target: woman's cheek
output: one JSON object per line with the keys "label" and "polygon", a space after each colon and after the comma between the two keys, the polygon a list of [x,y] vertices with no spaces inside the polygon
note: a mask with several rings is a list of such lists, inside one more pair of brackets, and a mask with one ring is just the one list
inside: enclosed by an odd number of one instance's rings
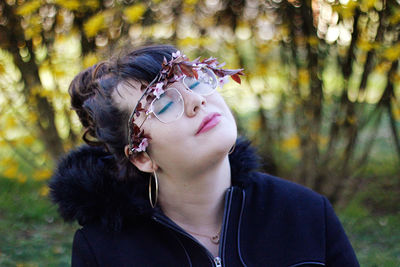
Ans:
{"label": "woman's cheek", "polygon": [[159,121],[155,117],[155,119],[151,121],[146,129],[151,138],[150,145],[152,146],[152,150],[164,151],[169,147],[173,146],[177,140],[180,140],[180,135],[182,135],[182,130],[177,127],[176,123],[170,123],[166,124]]}

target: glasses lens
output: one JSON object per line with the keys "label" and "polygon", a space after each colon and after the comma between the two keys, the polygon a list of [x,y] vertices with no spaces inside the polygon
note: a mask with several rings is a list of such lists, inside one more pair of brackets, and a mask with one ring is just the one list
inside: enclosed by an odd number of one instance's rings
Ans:
{"label": "glasses lens", "polygon": [[152,103],[153,107],[153,112],[156,117],[162,122],[167,123],[177,120],[182,114],[184,109],[184,103],[181,94],[174,88],[170,88],[165,91],[161,96]]}
{"label": "glasses lens", "polygon": [[201,68],[198,72],[198,80],[194,77],[184,77],[183,82],[187,88],[193,91],[198,94],[203,95],[208,95],[212,93],[213,93],[216,88],[218,83],[215,75],[210,69],[206,68]]}

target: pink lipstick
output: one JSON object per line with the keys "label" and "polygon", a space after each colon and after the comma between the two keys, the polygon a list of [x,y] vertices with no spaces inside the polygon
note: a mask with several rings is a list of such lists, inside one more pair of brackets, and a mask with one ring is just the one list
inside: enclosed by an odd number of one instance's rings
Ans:
{"label": "pink lipstick", "polygon": [[220,122],[220,118],[221,114],[214,112],[215,113],[211,113],[204,118],[199,127],[196,133],[196,135],[206,132],[213,128]]}

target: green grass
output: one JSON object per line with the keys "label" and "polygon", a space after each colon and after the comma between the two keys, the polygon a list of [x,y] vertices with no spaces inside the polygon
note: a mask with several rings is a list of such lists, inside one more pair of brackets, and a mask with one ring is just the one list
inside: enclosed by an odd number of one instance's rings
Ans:
{"label": "green grass", "polygon": [[[72,240],[77,224],[65,224],[58,216],[55,208],[45,196],[41,196],[39,192],[44,183],[31,181],[21,184],[14,180],[0,178],[0,266],[4,267],[13,266],[23,267],[44,266],[70,266]],[[360,204],[360,200],[356,199],[338,214],[341,220],[359,259],[361,266],[370,267],[393,267],[400,266],[400,213],[374,216]]]}
{"label": "green grass", "polygon": [[44,183],[29,181],[22,184],[12,180],[0,178],[0,266],[8,267],[9,266],[70,266],[71,245],[73,235],[77,225],[64,224],[57,215],[56,208],[48,201],[46,196],[41,196],[39,192]]}
{"label": "green grass", "polygon": [[380,215],[380,216],[371,214],[355,200],[344,210],[340,212],[339,216],[355,250],[361,266],[370,267],[396,267],[400,266],[400,212],[393,214]]}

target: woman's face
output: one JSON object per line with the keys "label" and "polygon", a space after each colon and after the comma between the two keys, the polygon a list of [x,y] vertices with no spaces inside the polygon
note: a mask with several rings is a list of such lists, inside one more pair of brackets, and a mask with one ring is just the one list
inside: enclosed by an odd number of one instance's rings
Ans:
{"label": "woman's face", "polygon": [[[197,171],[205,170],[213,164],[216,164],[225,157],[237,138],[237,130],[235,121],[231,112],[221,95],[217,91],[207,96],[203,96],[186,89],[182,82],[177,82],[168,86],[168,89],[172,87],[178,90],[182,96],[184,103],[184,111],[181,117],[175,121],[168,123],[164,123],[159,120],[153,115],[147,118],[142,126],[145,133],[151,137],[147,151],[160,172],[164,172],[178,170],[190,172],[194,169]],[[140,88],[140,83],[136,82],[131,82],[136,89],[125,87],[119,90],[120,94],[114,94],[114,100],[119,103],[120,107],[132,111],[142,93],[136,88]],[[144,113],[134,122],[140,126],[144,118]]]}

